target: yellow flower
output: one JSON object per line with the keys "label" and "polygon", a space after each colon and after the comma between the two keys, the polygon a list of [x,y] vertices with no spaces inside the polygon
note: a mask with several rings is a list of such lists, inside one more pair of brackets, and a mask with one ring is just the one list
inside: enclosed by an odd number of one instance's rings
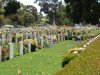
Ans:
{"label": "yellow flower", "polygon": [[17,38],[21,38],[22,36],[22,34],[18,33],[16,35]]}
{"label": "yellow flower", "polygon": [[29,41],[30,41],[32,45],[36,45],[37,46],[38,45],[36,40],[34,39],[26,39],[23,41],[25,45],[27,45]]}
{"label": "yellow flower", "polygon": [[4,32],[0,31],[0,34],[4,34]]}
{"label": "yellow flower", "polygon": [[69,53],[71,53],[75,51],[79,51],[80,50],[79,46],[78,48],[73,48],[69,50]]}
{"label": "yellow flower", "polygon": [[56,35],[54,35],[52,36],[53,40],[57,40],[57,39]]}

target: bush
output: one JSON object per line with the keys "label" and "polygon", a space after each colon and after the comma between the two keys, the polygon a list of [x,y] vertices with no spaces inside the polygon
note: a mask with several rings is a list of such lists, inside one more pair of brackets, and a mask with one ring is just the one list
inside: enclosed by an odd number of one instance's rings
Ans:
{"label": "bush", "polygon": [[62,67],[66,67],[64,66],[69,63],[69,62],[78,55],[72,53],[70,54],[68,54],[68,55],[64,57],[62,64]]}

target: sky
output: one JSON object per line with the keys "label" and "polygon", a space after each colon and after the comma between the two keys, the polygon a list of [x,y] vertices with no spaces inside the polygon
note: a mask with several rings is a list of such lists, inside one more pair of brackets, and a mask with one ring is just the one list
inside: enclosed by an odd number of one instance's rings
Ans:
{"label": "sky", "polygon": [[[34,3],[35,0],[16,0],[19,1],[21,3],[23,3],[25,5],[32,5],[36,7],[38,12],[40,12],[40,7],[36,4],[38,3]],[[61,1],[64,2],[64,0]],[[60,1],[61,0],[59,0],[59,1]]]}
{"label": "sky", "polygon": [[34,3],[35,0],[16,0],[19,1],[21,3],[23,3],[25,5],[32,5],[36,7],[38,12],[40,11],[40,7],[36,4],[38,3]]}

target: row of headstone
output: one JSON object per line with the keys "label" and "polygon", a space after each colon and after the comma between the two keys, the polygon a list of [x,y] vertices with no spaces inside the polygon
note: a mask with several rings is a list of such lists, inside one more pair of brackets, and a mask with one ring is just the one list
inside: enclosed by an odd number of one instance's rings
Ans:
{"label": "row of headstone", "polygon": [[[33,39],[37,40],[38,44],[42,47],[41,48],[47,47],[45,46],[49,44],[51,48],[57,41],[58,42],[60,42],[65,40],[65,38],[64,33],[67,31],[62,29],[61,32],[65,32],[63,33],[57,33],[57,30],[50,29],[52,30],[49,29],[47,33],[45,28],[45,30],[43,30],[43,27],[42,29],[41,27],[40,32],[39,31],[37,32],[33,31],[31,32],[27,31],[29,32],[23,32],[27,29],[24,30],[24,28],[21,34],[22,39],[21,40],[19,43],[19,55],[23,55],[24,54],[23,51],[24,45],[23,44],[23,40],[26,39]],[[8,39],[9,43],[8,41],[9,45],[9,53],[8,56],[9,54],[9,59],[12,59],[14,56],[14,50],[13,52],[14,49],[12,41],[12,36],[10,32],[9,35],[7,33],[8,37]],[[6,35],[2,35],[1,42],[2,48],[5,43],[6,39]],[[31,52],[31,41],[28,41],[28,52]],[[53,38],[53,35],[56,35],[57,39],[56,42],[55,42]],[[15,34],[15,42],[18,43],[18,38]],[[1,57],[1,53],[2,55],[1,47],[0,49],[0,59]],[[16,34],[20,32],[18,31],[16,32],[15,30]],[[45,38],[43,37],[46,36]]]}

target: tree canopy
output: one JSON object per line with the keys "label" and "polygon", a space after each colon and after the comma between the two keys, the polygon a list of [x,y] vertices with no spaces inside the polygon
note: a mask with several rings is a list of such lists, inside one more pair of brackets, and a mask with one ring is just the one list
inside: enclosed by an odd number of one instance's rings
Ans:
{"label": "tree canopy", "polygon": [[99,22],[100,14],[99,15],[100,9],[100,2],[99,4],[97,0],[65,0],[66,6],[66,11],[68,18],[69,16],[71,20],[72,18],[73,23],[81,23],[79,22],[88,23],[97,24]]}

